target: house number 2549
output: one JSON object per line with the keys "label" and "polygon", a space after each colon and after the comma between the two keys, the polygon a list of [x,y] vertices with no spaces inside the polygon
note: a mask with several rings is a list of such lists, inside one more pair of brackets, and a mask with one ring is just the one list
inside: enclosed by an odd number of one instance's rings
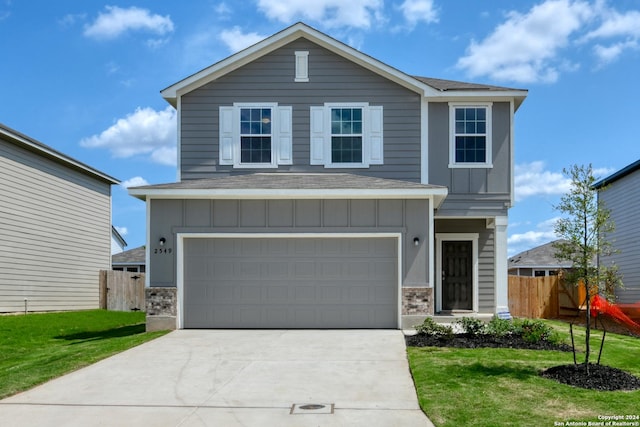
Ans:
{"label": "house number 2549", "polygon": [[154,250],[154,254],[170,254],[172,253],[172,249],[170,248],[155,248]]}

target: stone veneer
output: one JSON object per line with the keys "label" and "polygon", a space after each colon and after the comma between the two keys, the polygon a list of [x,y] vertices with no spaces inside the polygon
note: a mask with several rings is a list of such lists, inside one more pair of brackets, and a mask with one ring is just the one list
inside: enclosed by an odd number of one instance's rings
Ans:
{"label": "stone veneer", "polygon": [[146,331],[168,330],[172,330],[176,329],[177,313],[177,287],[152,287],[150,288],[145,288],[146,308]]}
{"label": "stone veneer", "polygon": [[402,315],[420,315],[425,316],[434,314],[433,293],[433,288],[427,287],[402,287]]}

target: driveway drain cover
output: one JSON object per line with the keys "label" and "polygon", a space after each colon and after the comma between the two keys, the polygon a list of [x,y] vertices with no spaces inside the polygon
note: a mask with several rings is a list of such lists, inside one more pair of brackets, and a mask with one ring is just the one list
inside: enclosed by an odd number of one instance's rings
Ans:
{"label": "driveway drain cover", "polygon": [[291,410],[290,414],[294,415],[303,414],[334,414],[334,404],[318,403],[306,403],[304,404],[293,404]]}

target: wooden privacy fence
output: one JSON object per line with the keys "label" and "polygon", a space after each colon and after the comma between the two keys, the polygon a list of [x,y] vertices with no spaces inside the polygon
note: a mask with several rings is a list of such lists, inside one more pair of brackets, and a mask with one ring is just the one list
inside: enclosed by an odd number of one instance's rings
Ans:
{"label": "wooden privacy fence", "polygon": [[113,311],[126,311],[145,310],[145,274],[121,271],[100,270],[100,308]]}
{"label": "wooden privacy fence", "polygon": [[515,276],[509,275],[508,280],[508,287],[509,309],[512,316],[531,318],[556,318],[562,315],[575,315],[581,306],[584,298],[576,287],[566,284],[560,276],[531,277]]}

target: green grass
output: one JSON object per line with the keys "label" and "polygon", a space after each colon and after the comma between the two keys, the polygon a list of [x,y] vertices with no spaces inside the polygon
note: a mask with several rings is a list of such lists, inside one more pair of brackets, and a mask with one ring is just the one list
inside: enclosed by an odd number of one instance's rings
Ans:
{"label": "green grass", "polygon": [[138,312],[116,312],[99,310],[72,312],[0,316],[0,398],[20,392],[59,376],[86,366],[105,358],[155,338],[167,332],[145,333],[145,314]]}
{"label": "green grass", "polygon": [[[408,356],[421,407],[436,426],[459,426],[466,425],[489,426],[553,426],[555,422],[562,423],[570,421],[598,422],[598,415],[640,415],[640,391],[626,392],[610,392],[586,390],[565,385],[540,377],[538,372],[553,366],[573,363],[572,352],[495,349],[409,348]],[[640,365],[637,360],[640,353],[640,339],[607,333],[601,364],[624,370],[640,377]],[[601,335],[601,331],[592,331],[592,362],[596,363]],[[569,343],[568,325],[549,321]],[[577,348],[584,348],[584,328],[575,328]],[[584,353],[578,353],[578,364],[583,361]]]}

